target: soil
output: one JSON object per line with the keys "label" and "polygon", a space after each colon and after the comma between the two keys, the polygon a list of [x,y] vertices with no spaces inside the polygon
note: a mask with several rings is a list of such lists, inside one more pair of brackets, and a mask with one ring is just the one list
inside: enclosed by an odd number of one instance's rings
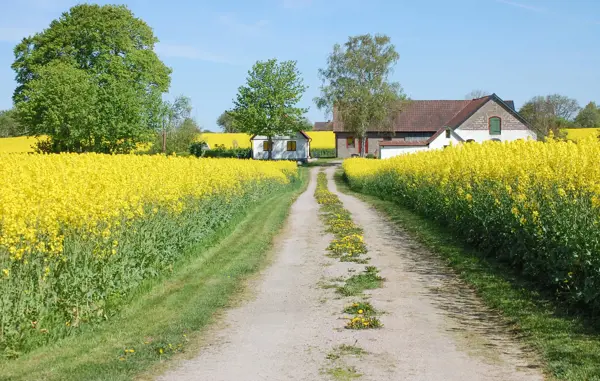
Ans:
{"label": "soil", "polygon": [[[272,263],[246,287],[254,293],[252,298],[229,310],[207,336],[206,343],[195,358],[177,363],[158,380],[177,380],[246,381],[271,380],[461,380],[514,380],[524,381],[544,379],[535,356],[520,345],[496,316],[482,305],[472,291],[466,287],[435,257],[365,203],[352,196],[338,193],[332,180],[335,167],[328,167],[329,189],[336,192],[357,223],[363,228],[370,259],[368,264],[358,264],[327,257],[327,246],[331,240],[319,218],[319,207],[313,196],[318,168],[312,168],[309,187],[293,204],[284,230],[274,244]],[[382,288],[366,291],[363,297],[340,297],[333,287],[347,277],[363,270],[368,265],[377,266],[385,280]],[[344,329],[348,316],[342,312],[346,305],[366,298],[380,312],[384,328],[360,331]]]}

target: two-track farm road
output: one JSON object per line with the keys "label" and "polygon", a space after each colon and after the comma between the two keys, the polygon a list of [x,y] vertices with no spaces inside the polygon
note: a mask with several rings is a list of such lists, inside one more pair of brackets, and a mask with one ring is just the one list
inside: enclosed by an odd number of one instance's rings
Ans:
{"label": "two-track farm road", "polygon": [[[488,316],[472,294],[437,264],[435,259],[360,200],[348,195],[338,194],[356,222],[363,227],[371,265],[377,266],[386,279],[383,288],[367,291],[370,302],[385,313],[380,317],[384,325],[382,329],[354,331],[343,328],[346,321],[341,309],[358,298],[340,298],[329,285],[335,278],[347,277],[352,270],[361,271],[366,266],[326,257],[326,248],[332,237],[325,233],[319,217],[319,207],[314,198],[318,168],[312,168],[309,188],[293,204],[285,229],[274,245],[273,261],[249,287],[256,296],[225,313],[222,324],[218,324],[207,336],[207,342],[194,359],[180,362],[158,379],[165,381],[203,380],[220,381],[299,380],[434,380],[452,381],[483,380],[542,380],[543,376],[513,341]],[[342,355],[335,349],[344,344],[359,347],[366,352],[361,355]],[[329,189],[335,191],[332,176],[335,168],[328,168]]]}

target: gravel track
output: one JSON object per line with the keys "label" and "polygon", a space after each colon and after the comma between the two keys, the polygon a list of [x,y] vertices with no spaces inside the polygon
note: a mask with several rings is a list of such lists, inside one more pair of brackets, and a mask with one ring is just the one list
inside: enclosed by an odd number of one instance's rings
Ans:
{"label": "gravel track", "polygon": [[[326,248],[332,237],[324,232],[324,228],[318,216],[319,207],[313,196],[318,168],[312,168],[308,189],[293,204],[285,228],[274,244],[272,264],[248,285],[254,297],[225,313],[222,321],[207,334],[206,343],[195,358],[177,363],[158,379],[163,381],[186,380],[236,381],[281,380],[344,380],[352,374],[362,374],[358,380],[508,380],[544,380],[533,355],[522,349],[499,324],[499,320],[482,306],[470,290],[465,287],[431,255],[366,204],[354,197],[338,193],[346,208],[351,212],[356,223],[363,228],[371,265],[377,266],[386,280],[383,288],[364,292],[373,306],[382,311],[383,329],[357,331],[344,329],[345,315],[341,312],[344,306],[360,298],[339,298],[331,286],[354,271],[361,271],[365,265],[341,262],[326,256]],[[367,352],[361,355],[344,355],[335,349],[342,344],[355,345]],[[330,190],[337,192],[332,179],[335,167],[327,168]]]}

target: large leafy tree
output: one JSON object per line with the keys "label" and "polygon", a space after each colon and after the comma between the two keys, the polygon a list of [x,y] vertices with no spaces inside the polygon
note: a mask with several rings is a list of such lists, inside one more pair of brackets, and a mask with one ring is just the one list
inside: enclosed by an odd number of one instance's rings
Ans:
{"label": "large leafy tree", "polygon": [[578,114],[575,119],[575,123],[577,126],[587,128],[600,127],[600,110],[595,102],[589,102]]}
{"label": "large leafy tree", "polygon": [[366,134],[368,129],[376,127],[381,130],[385,130],[391,126],[394,116],[398,114],[405,102],[406,98],[399,83],[390,81],[389,77],[399,56],[388,36],[367,34],[351,37],[342,47],[338,44],[334,45],[333,52],[329,55],[327,68],[318,70],[323,83],[321,90],[321,96],[314,99],[317,106],[330,112],[335,108],[337,116],[343,124],[345,130],[353,132],[361,141],[362,146],[361,155],[365,153]]}
{"label": "large leafy tree", "polygon": [[528,121],[530,125],[539,137],[545,137],[551,132],[556,136],[562,136],[561,129],[574,126],[573,117],[580,108],[576,100],[559,94],[554,94],[546,96],[538,96],[534,97],[523,105],[518,112]]}
{"label": "large leafy tree", "polygon": [[129,152],[140,142],[145,142],[153,139],[153,130],[160,128],[161,95],[169,89],[171,70],[161,62],[153,50],[157,41],[150,27],[143,21],[137,18],[124,6],[82,4],[75,6],[55,20],[42,32],[26,38],[14,48],[15,60],[12,67],[16,72],[17,87],[13,96],[19,118],[32,135],[48,135],[50,139],[49,148],[54,151],[97,152]]}
{"label": "large leafy tree", "polygon": [[[246,85],[239,88],[237,96],[234,102],[235,107],[232,113],[235,125],[239,131],[262,136],[266,136],[272,148],[272,137],[290,135],[302,129],[302,116],[307,110],[297,106],[306,88],[294,61],[286,61],[278,62],[275,58],[267,61],[255,63],[248,74]],[[268,158],[272,159],[272,151],[268,150]]]}

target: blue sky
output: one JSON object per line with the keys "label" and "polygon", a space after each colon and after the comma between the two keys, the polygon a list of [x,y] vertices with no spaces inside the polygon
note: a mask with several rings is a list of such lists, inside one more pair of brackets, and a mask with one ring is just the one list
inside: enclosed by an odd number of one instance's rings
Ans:
{"label": "blue sky", "polygon": [[[412,99],[461,99],[473,89],[484,89],[506,99],[514,99],[518,108],[532,96],[560,93],[577,99],[582,107],[591,100],[600,102],[600,2],[595,0],[323,0],[186,1],[130,0],[123,3],[151,26],[160,41],[156,49],[162,60],[173,69],[170,97],[180,94],[190,96],[194,107],[193,115],[204,128],[217,130],[216,119],[223,110],[230,108],[238,87],[244,83],[248,70],[257,59],[296,60],[308,88],[301,105],[311,108],[307,115],[311,121],[327,120],[327,116],[314,105],[312,99],[319,94],[318,69],[324,66],[334,43],[344,43],[350,35],[381,32],[390,36],[401,57],[393,75]],[[0,109],[11,108],[11,96],[15,86],[14,73],[10,68],[13,58],[12,48],[22,37],[42,30],[78,1],[62,0],[0,0]]]}

